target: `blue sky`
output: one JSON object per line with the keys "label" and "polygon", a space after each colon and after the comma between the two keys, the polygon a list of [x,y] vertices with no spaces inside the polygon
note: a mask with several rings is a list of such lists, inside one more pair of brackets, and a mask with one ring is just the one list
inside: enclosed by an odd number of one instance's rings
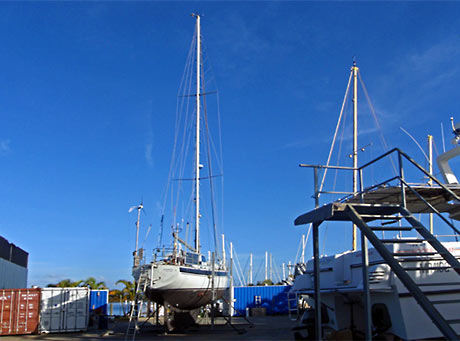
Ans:
{"label": "blue sky", "polygon": [[[267,250],[272,253],[277,264],[295,260],[300,237],[307,230],[293,226],[294,218],[313,207],[311,170],[298,168],[298,163],[325,163],[354,55],[378,116],[388,145],[401,147],[424,165],[423,156],[414,143],[399,129],[404,126],[424,147],[427,133],[434,135],[437,150],[442,151],[440,122],[444,124],[446,138],[450,139],[449,118],[458,112],[458,86],[460,79],[460,4],[455,2],[271,2],[1,2],[0,31],[0,103],[2,122],[0,129],[0,175],[2,182],[0,213],[0,234],[30,253],[29,284],[45,285],[65,278],[78,279],[94,276],[112,286],[117,279],[130,278],[131,254],[134,248],[135,216],[126,210],[143,199],[147,214],[142,221],[141,240],[149,223],[153,226],[146,248],[155,246],[157,238],[162,194],[167,177],[173,139],[176,97],[195,24],[190,12],[203,13],[202,33],[219,93],[222,125],[225,190],[224,233],[234,244],[243,266],[250,251],[254,253],[256,268]],[[349,229],[328,227],[325,252],[329,254],[348,247]],[[379,138],[371,119],[362,117],[362,145],[373,142],[363,159],[378,156]],[[346,152],[350,147],[349,134],[345,134],[340,164],[351,165]]]}

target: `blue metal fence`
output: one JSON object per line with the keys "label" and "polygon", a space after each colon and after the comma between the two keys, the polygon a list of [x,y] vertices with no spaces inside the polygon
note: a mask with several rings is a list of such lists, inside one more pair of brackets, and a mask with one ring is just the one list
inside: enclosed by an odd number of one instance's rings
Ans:
{"label": "blue metal fence", "polygon": [[235,316],[243,316],[246,312],[246,308],[265,308],[268,315],[284,314],[288,314],[288,301],[287,294],[291,287],[292,286],[247,286],[245,287],[234,287],[234,300]]}

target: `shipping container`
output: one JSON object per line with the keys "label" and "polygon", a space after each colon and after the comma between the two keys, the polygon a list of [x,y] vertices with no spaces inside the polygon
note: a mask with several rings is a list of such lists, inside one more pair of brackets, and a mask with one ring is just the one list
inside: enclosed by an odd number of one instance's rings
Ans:
{"label": "shipping container", "polygon": [[99,315],[107,315],[108,299],[108,290],[91,290],[90,293],[90,307],[89,312],[92,313]]}
{"label": "shipping container", "polygon": [[291,287],[292,286],[248,286],[244,287],[234,287],[234,316],[244,316],[246,313],[246,308],[265,308],[268,315],[281,314],[287,314],[288,312],[287,294]]}
{"label": "shipping container", "polygon": [[0,335],[7,335],[30,334],[38,332],[40,299],[40,289],[5,289],[0,291]]}
{"label": "shipping container", "polygon": [[89,288],[43,288],[41,292],[40,327],[40,333],[67,332],[86,331],[88,326],[89,310]]}
{"label": "shipping container", "polygon": [[27,268],[20,266],[2,258],[0,258],[0,289],[4,289],[27,288],[27,276],[28,272]]}

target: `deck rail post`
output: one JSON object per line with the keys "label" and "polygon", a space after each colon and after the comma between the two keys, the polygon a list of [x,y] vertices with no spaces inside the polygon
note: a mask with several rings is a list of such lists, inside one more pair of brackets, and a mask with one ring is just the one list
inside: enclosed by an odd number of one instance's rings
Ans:
{"label": "deck rail post", "polygon": [[369,286],[369,273],[368,269],[369,265],[368,250],[368,244],[366,236],[361,231],[361,244],[362,262],[363,290],[363,297],[365,313],[364,319],[365,321],[365,340],[372,340],[371,311],[370,289]]}
{"label": "deck rail post", "polygon": [[398,157],[399,169],[399,173],[400,179],[403,181],[400,181],[401,193],[401,203],[402,207],[406,208],[406,199],[405,192],[404,177],[403,162],[401,153],[398,149]]}
{"label": "deck rail post", "polygon": [[322,340],[322,332],[321,309],[320,281],[320,273],[319,250],[319,227],[320,223],[315,222],[313,225],[313,248],[314,270],[314,287],[315,309],[315,340]]}
{"label": "deck rail post", "polygon": [[316,167],[313,168],[314,172],[314,191],[315,207],[318,208],[319,206],[319,196],[318,179],[318,168]]}

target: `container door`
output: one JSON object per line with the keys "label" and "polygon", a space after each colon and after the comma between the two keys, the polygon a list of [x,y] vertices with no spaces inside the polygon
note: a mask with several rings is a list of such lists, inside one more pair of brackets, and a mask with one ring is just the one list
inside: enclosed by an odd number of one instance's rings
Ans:
{"label": "container door", "polygon": [[37,332],[38,328],[40,296],[40,292],[39,289],[10,289],[8,290],[0,290],[0,335],[30,334]]}
{"label": "container door", "polygon": [[65,329],[67,331],[78,331],[87,329],[88,313],[88,289],[79,288],[77,289],[70,289],[67,294],[68,294],[67,301],[66,300]]}
{"label": "container door", "polygon": [[12,333],[13,321],[13,308],[14,292],[10,290],[1,290],[0,293],[0,335],[7,335]]}
{"label": "container door", "polygon": [[88,321],[88,296],[89,290],[86,288],[47,288],[42,290],[42,300],[41,321],[40,326],[42,332],[69,332],[86,330]]}
{"label": "container door", "polygon": [[15,314],[16,328],[16,334],[25,334],[36,333],[38,329],[38,322],[39,318],[38,314],[40,301],[40,292],[35,289],[22,289],[17,292],[16,298],[17,302]]}
{"label": "container door", "polygon": [[62,330],[62,321],[64,304],[64,290],[60,288],[52,289],[42,289],[41,308],[40,331],[45,333],[54,332],[58,332]]}

